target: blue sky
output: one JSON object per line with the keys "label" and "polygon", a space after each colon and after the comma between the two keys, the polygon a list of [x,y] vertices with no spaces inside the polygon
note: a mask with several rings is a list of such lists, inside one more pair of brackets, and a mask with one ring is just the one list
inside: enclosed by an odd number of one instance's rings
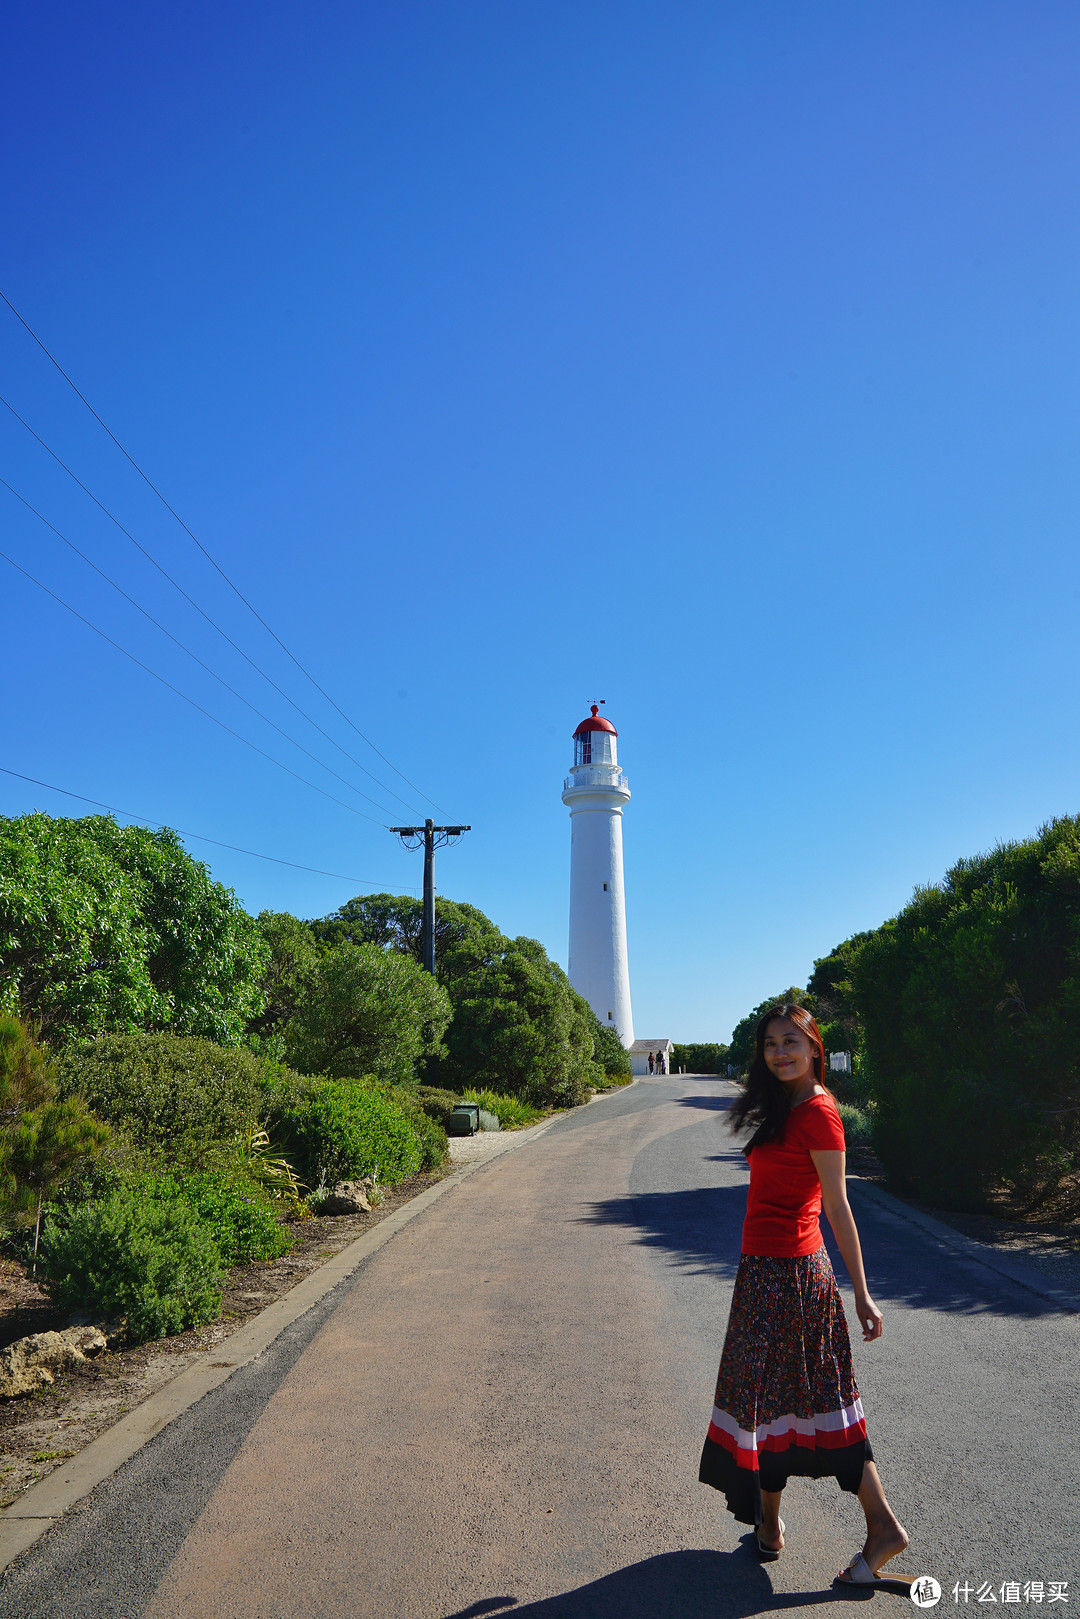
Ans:
{"label": "blue sky", "polygon": [[[1072,3],[617,2],[137,5],[15,6],[1,76],[0,286],[229,577],[363,733],[446,814],[475,828],[438,866],[439,887],[565,958],[570,826],[559,797],[573,727],[604,696],[634,793],[623,827],[637,1032],[711,1040],[853,931],[879,923],[955,860],[1080,808],[1076,735],[1080,378],[1080,13]],[[418,885],[419,865],[383,827],[432,812],[325,703],[138,477],[12,315],[0,305],[2,395],[214,621],[350,754],[409,802],[387,797],[259,677],[0,406],[0,475],[265,716],[382,805],[368,804],[241,705],[0,487],[1,549],[195,702],[354,809],[319,795],[214,725],[1,562],[5,723],[0,764],[178,828],[401,892]],[[191,842],[248,906],[324,915],[360,887]],[[0,776],[0,811],[83,812],[73,800]]]}

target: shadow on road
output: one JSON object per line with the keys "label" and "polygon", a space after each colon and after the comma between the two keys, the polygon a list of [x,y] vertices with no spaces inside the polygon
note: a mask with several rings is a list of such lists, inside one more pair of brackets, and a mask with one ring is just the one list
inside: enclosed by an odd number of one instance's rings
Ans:
{"label": "shadow on road", "polygon": [[582,1218],[589,1224],[621,1225],[638,1230],[641,1244],[668,1252],[681,1267],[699,1273],[733,1278],[738,1265],[742,1225],[746,1204],[746,1190],[745,1185],[724,1188],[702,1187],[682,1191],[633,1194],[595,1203]]}
{"label": "shadow on road", "polygon": [[[932,1236],[882,1206],[859,1197],[857,1188],[852,1193],[871,1290],[876,1300],[953,1313],[987,1313],[1032,1319],[1061,1313],[1061,1305],[1032,1292],[973,1258],[941,1246]],[[664,1252],[677,1267],[693,1273],[732,1279],[738,1267],[746,1194],[745,1183],[728,1187],[699,1187],[678,1191],[631,1194],[594,1203],[580,1218],[588,1224],[620,1225],[637,1232],[640,1244]],[[847,1275],[826,1222],[822,1220],[825,1238],[836,1272],[842,1281]],[[729,1155],[717,1155],[708,1162],[726,1162]]]}
{"label": "shadow on road", "polygon": [[520,1604],[512,1597],[485,1599],[446,1619],[479,1619],[498,1612],[508,1619],[747,1619],[760,1614],[800,1611],[820,1605],[866,1601],[874,1592],[853,1592],[837,1587],[806,1592],[777,1593],[756,1558],[744,1547],[732,1553],[687,1550],[653,1557],[554,1598]]}

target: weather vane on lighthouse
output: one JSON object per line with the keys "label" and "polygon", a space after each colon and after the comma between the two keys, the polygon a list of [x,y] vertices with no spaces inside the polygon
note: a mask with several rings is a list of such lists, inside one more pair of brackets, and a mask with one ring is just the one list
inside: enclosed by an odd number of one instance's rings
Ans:
{"label": "weather vane on lighthouse", "polygon": [[617,730],[599,711],[603,698],[590,704],[591,713],[574,731],[574,761],[561,795],[571,814],[571,854],[569,976],[574,988],[588,1001],[601,1023],[616,1030],[624,1047],[629,1048],[634,1042],[626,937],[622,844],[622,813],[631,796],[626,777],[617,762]]}

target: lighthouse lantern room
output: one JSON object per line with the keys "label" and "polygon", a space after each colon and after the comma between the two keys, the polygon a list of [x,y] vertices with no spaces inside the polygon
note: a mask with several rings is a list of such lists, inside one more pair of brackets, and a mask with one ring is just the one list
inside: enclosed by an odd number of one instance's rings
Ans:
{"label": "lighthouse lantern room", "polygon": [[569,977],[575,989],[588,1001],[601,1023],[615,1029],[627,1049],[634,1041],[626,937],[622,842],[622,813],[631,796],[626,776],[617,763],[617,728],[599,714],[600,703],[593,703],[590,714],[574,731],[574,761],[561,795],[571,815],[571,855]]}

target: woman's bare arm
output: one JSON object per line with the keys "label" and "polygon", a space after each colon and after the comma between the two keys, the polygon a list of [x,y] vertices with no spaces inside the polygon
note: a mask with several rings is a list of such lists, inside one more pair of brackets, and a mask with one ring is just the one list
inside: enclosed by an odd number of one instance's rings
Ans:
{"label": "woman's bare arm", "polygon": [[844,1151],[811,1149],[811,1157],[819,1176],[822,1192],[822,1203],[848,1271],[854,1290],[856,1311],[866,1342],[882,1336],[882,1314],[870,1296],[867,1287],[859,1237],[847,1196],[845,1179],[846,1155]]}

